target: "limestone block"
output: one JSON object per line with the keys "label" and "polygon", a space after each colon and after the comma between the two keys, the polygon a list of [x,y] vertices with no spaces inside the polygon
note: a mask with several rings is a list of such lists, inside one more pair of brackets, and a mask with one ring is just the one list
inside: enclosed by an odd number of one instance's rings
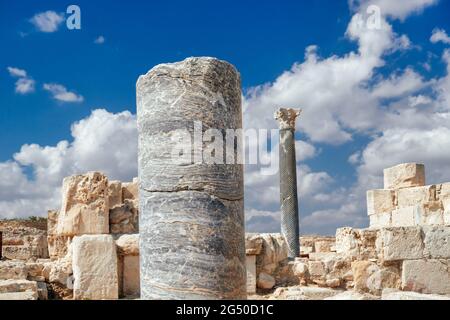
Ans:
{"label": "limestone block", "polygon": [[309,273],[313,278],[318,278],[322,277],[326,275],[326,269],[325,264],[321,261],[309,261],[308,267]]}
{"label": "limestone block", "polygon": [[370,229],[371,228],[376,228],[389,227],[393,224],[391,222],[392,220],[391,216],[392,216],[391,212],[386,212],[384,213],[374,214],[369,216]]}
{"label": "limestone block", "polygon": [[133,181],[135,182],[122,183],[122,201],[129,200],[139,200],[138,189],[138,185],[137,181]]}
{"label": "limestone block", "polygon": [[124,296],[129,297],[133,296],[135,297],[139,296],[140,290],[140,279],[139,260],[139,256],[133,256],[129,255],[123,257],[123,273],[122,284],[123,292]]}
{"label": "limestone block", "polygon": [[437,186],[437,199],[441,200],[450,199],[450,181],[449,183],[445,183],[438,185]]}
{"label": "limestone block", "polygon": [[403,164],[400,164],[396,166],[384,169],[384,189],[398,189],[411,187],[424,186],[425,184],[425,168],[423,164],[411,163],[407,163]]}
{"label": "limestone block", "polygon": [[450,294],[450,279],[449,260],[408,260],[403,261],[402,270],[402,290],[410,291],[414,291],[422,293],[441,294]]}
{"label": "limestone block", "polygon": [[259,234],[247,233],[246,232],[245,238],[245,242],[246,254],[249,255],[259,255],[261,252],[263,245],[263,240]]}
{"label": "limestone block", "polygon": [[0,280],[17,279],[15,280],[20,279],[24,280],[27,279],[28,272],[27,269],[25,262],[16,260],[9,260],[11,261],[5,260],[7,261],[0,261]]}
{"label": "limestone block", "polygon": [[424,247],[425,245],[424,253],[424,257],[432,259],[450,259],[450,227],[440,226],[429,226],[427,227],[423,227],[424,235]]}
{"label": "limestone block", "polygon": [[334,243],[336,241],[320,240],[319,240],[314,242],[314,251],[318,253],[327,252],[331,252],[331,247]]}
{"label": "limestone block", "polygon": [[349,227],[345,227],[343,228],[338,228],[336,231],[336,252],[339,254],[351,257],[356,257],[359,253],[358,237],[357,231]]}
{"label": "limestone block", "polygon": [[36,300],[38,299],[38,295],[34,292],[27,291],[25,292],[14,292],[4,293],[0,293],[0,300]]}
{"label": "limestone block", "polygon": [[26,264],[27,276],[30,277],[41,277],[43,274],[44,262],[36,261],[34,262],[27,262]]}
{"label": "limestone block", "polygon": [[370,275],[367,279],[366,284],[368,291],[372,294],[377,295],[381,295],[383,289],[388,288],[401,289],[401,280],[400,273],[398,269],[394,267],[388,267],[376,271]]}
{"label": "limestone block", "polygon": [[137,200],[131,200],[127,199],[121,204],[116,206],[110,210],[109,219],[110,226],[110,230],[112,234],[116,234],[139,233],[139,223],[138,204]]}
{"label": "limestone block", "polygon": [[252,294],[256,293],[256,281],[257,277],[256,272],[256,256],[254,255],[246,255],[246,262],[247,282],[247,292],[248,294]]}
{"label": "limestone block", "polygon": [[388,213],[395,209],[395,190],[377,189],[379,190],[371,190],[367,191],[367,211],[369,216],[376,214]]}
{"label": "limestone block", "polygon": [[352,267],[354,286],[355,290],[363,292],[368,292],[369,290],[367,286],[367,282],[370,276],[376,272],[379,271],[379,267],[375,263],[368,261],[356,261],[352,263]]}
{"label": "limestone block", "polygon": [[407,188],[404,188],[397,191],[397,199],[398,207],[403,208],[401,207],[406,207],[424,204],[436,200],[436,185],[430,185],[428,186],[423,186]]}
{"label": "limestone block", "polygon": [[109,209],[111,209],[118,205],[122,204],[123,200],[122,199],[122,183],[119,181],[110,181],[108,184],[108,193],[109,205]]}
{"label": "limestone block", "polygon": [[72,260],[74,280],[74,299],[85,300],[118,299],[118,281],[117,260],[116,245],[111,235],[83,235],[75,237],[72,244],[73,250],[73,260]]}
{"label": "limestone block", "polygon": [[28,245],[21,245],[19,246],[15,245],[13,246],[3,246],[2,253],[3,257],[13,260],[17,259],[18,260],[27,260],[33,257],[31,247]]}
{"label": "limestone block", "polygon": [[292,268],[293,270],[293,274],[298,277],[302,277],[302,278],[308,275],[309,271],[308,264],[304,262],[296,261],[295,261]]}
{"label": "limestone block", "polygon": [[301,246],[300,249],[300,254],[302,255],[306,254],[310,254],[310,253],[314,252],[314,247],[310,246],[304,247],[306,246]]}
{"label": "limestone block", "polygon": [[20,279],[19,280],[15,279],[11,279],[9,280],[0,280],[0,294],[4,293],[19,292],[31,292],[37,295],[37,284],[35,281],[31,281]]}
{"label": "limestone block", "polygon": [[384,291],[383,289],[381,300],[450,300],[449,296],[438,295],[428,294],[423,294],[415,292],[405,291],[401,291],[393,289],[385,289]]}
{"label": "limestone block", "polygon": [[263,244],[261,252],[256,258],[257,274],[263,271],[271,275],[276,269],[281,261],[287,259],[287,246],[283,237],[279,234],[261,234],[261,238],[263,239]]}
{"label": "limestone block", "polygon": [[69,245],[66,256],[53,261],[47,262],[44,263],[42,273],[46,280],[51,283],[57,283],[65,287],[71,288],[72,286],[71,278],[73,273],[72,264],[72,245]]}
{"label": "limestone block", "polygon": [[275,285],[275,278],[268,274],[263,272],[261,272],[258,276],[257,283],[257,287],[261,289],[272,289]]}
{"label": "limestone block", "polygon": [[423,257],[423,253],[424,247],[422,239],[421,228],[419,227],[392,227],[390,228],[384,228],[380,230],[380,242],[377,241],[378,250],[382,255],[384,261],[392,261],[410,259],[419,259]]}
{"label": "limestone block", "polygon": [[65,178],[63,182],[62,194],[63,194],[62,206],[58,216],[57,235],[71,236],[85,234],[104,234],[109,233],[109,210],[108,181],[107,177],[98,172],[90,172],[84,175],[76,175]]}
{"label": "limestone block", "polygon": [[48,249],[50,258],[55,259],[61,258],[65,256],[67,253],[68,248],[72,242],[73,236],[48,235],[47,239],[48,243]]}
{"label": "limestone block", "polygon": [[357,259],[362,260],[373,259],[377,258],[376,243],[377,238],[378,230],[370,229],[354,229],[347,227],[343,228],[338,228],[336,232],[336,252],[343,257],[354,260]]}
{"label": "limestone block", "polygon": [[432,201],[421,205],[417,206],[417,209],[415,219],[416,224],[423,225],[444,225],[444,209],[441,201]]}
{"label": "limestone block", "polygon": [[292,288],[292,291],[297,291],[300,295],[304,296],[305,300],[321,300],[334,296],[339,293],[341,293],[341,291],[336,290],[327,288],[309,287],[304,287]]}
{"label": "limestone block", "polygon": [[331,297],[326,298],[323,300],[377,300],[380,298],[378,297],[367,293],[363,293],[351,290],[349,290],[338,294]]}
{"label": "limestone block", "polygon": [[420,216],[419,210],[420,210],[418,206],[411,206],[409,207],[405,207],[393,210],[392,212],[391,219],[391,226],[394,227],[408,227],[417,225],[416,221],[418,216]]}
{"label": "limestone block", "polygon": [[126,256],[138,256],[139,254],[139,234],[125,234],[117,237],[116,241],[117,251],[119,255]]}

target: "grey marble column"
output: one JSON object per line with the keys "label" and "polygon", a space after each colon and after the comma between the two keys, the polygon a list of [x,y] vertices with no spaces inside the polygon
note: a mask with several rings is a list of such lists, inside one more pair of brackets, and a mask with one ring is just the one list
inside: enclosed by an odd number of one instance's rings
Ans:
{"label": "grey marble column", "polygon": [[280,187],[281,221],[281,232],[288,246],[288,257],[292,259],[300,255],[299,228],[299,219],[297,185],[296,157],[295,144],[295,121],[302,110],[280,108],[275,114],[275,119],[279,121],[280,132],[279,155]]}
{"label": "grey marble column", "polygon": [[[141,289],[141,299],[246,299],[245,240],[243,198],[243,166],[239,164],[208,164],[197,160],[202,151],[194,143],[194,132],[198,133],[198,125],[201,121],[201,133],[210,128],[222,130],[242,128],[240,75],[230,63],[211,58],[189,58],[181,62],[158,65],[137,80],[137,116],[139,136],[140,251]],[[172,154],[177,135],[187,131],[192,138],[192,163],[180,163]]]}

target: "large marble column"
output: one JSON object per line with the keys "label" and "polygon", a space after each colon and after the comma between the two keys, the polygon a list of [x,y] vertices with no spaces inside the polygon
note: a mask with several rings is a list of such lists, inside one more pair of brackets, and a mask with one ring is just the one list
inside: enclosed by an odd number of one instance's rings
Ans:
{"label": "large marble column", "polygon": [[[140,251],[141,299],[246,299],[245,240],[243,198],[243,166],[239,164],[216,164],[206,163],[200,159],[206,142],[195,143],[195,136],[211,128],[222,130],[242,128],[240,75],[230,63],[211,58],[189,58],[181,62],[158,65],[137,80],[137,116],[139,136]],[[182,163],[173,157],[173,146],[182,132],[187,132],[192,139],[192,163]]]}
{"label": "large marble column", "polygon": [[281,225],[281,232],[288,246],[288,257],[292,259],[300,255],[299,228],[298,202],[297,187],[296,162],[295,139],[295,125],[296,119],[302,110],[280,108],[275,114],[275,119],[279,121],[279,160],[280,182]]}

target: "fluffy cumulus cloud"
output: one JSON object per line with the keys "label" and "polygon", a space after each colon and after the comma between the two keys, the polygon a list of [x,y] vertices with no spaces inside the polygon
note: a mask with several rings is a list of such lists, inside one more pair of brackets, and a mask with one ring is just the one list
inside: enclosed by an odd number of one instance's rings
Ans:
{"label": "fluffy cumulus cloud", "polygon": [[9,74],[13,77],[18,79],[15,84],[15,92],[22,95],[30,93],[35,91],[35,80],[28,76],[26,71],[25,70],[13,67],[7,67]]}
{"label": "fluffy cumulus cloud", "polygon": [[432,34],[429,40],[433,43],[435,43],[442,42],[446,44],[450,44],[450,36],[448,36],[445,30],[436,28],[432,31]]}
{"label": "fluffy cumulus cloud", "polygon": [[12,160],[0,163],[0,218],[23,217],[34,215],[45,215],[47,209],[58,208],[60,204],[60,189],[63,178],[69,175],[83,173],[89,171],[103,171],[109,178],[129,181],[137,175],[137,133],[135,116],[127,111],[114,114],[103,109],[93,110],[90,116],[73,124],[71,129],[73,141],[61,141],[53,146],[42,146],[34,144],[23,145],[20,150],[14,155]]}
{"label": "fluffy cumulus cloud", "polygon": [[42,12],[34,15],[29,21],[35,26],[38,31],[48,33],[56,32],[64,20],[64,14],[49,10],[49,11]]}
{"label": "fluffy cumulus cloud", "polygon": [[[332,173],[312,171],[309,167],[299,164],[299,182],[301,231],[307,233],[334,233],[335,228],[344,225],[362,227],[367,225],[365,198],[366,189],[382,187],[382,170],[386,167],[403,162],[422,162],[426,164],[429,181],[434,182],[450,179],[450,169],[447,149],[450,142],[449,127],[450,75],[436,79],[426,80],[412,65],[384,76],[378,72],[386,63],[387,58],[396,51],[407,50],[413,46],[407,35],[395,33],[388,19],[406,19],[409,15],[418,13],[437,2],[432,0],[396,1],[372,1],[357,0],[349,2],[354,14],[345,33],[348,40],[357,42],[357,49],[341,56],[320,57],[320,48],[314,45],[306,48],[304,61],[293,64],[291,69],[281,74],[275,81],[250,89],[245,97],[244,106],[244,120],[247,127],[276,127],[272,115],[277,106],[300,106],[305,110],[298,121],[298,128],[313,147],[318,144],[342,145],[360,136],[366,137],[370,142],[359,150],[348,155],[348,163],[355,167],[357,182],[347,187],[338,187]],[[278,187],[277,179],[262,178],[250,172],[250,179],[246,174],[246,190],[250,199],[247,203],[252,213],[248,228],[260,230],[262,222],[271,222],[271,230],[279,221]],[[373,11],[366,11],[371,4],[379,8],[379,19],[373,28],[365,21]],[[450,67],[450,54],[446,50],[441,57]],[[444,42],[445,37],[440,33],[433,39]],[[441,175],[446,169],[449,174]],[[258,195],[257,189],[264,193]],[[257,199],[264,203],[260,206]]]}
{"label": "fluffy cumulus cloud", "polygon": [[73,92],[67,90],[67,88],[60,84],[54,83],[45,83],[43,86],[44,90],[45,90],[49,91],[54,99],[63,102],[81,102],[84,100],[83,96],[77,94]]}

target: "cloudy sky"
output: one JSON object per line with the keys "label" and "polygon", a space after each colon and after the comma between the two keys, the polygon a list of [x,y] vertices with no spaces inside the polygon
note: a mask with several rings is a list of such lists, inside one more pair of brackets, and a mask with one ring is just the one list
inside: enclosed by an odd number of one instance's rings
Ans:
{"label": "cloudy sky", "polygon": [[[137,175],[137,134],[135,120],[135,85],[137,78],[158,63],[178,61],[190,56],[214,56],[232,62],[241,71],[244,99],[245,128],[277,128],[272,114],[278,106],[302,107],[304,111],[298,122],[297,143],[301,233],[333,234],[336,227],[344,226],[367,227],[365,196],[366,189],[382,187],[382,169],[402,162],[420,162],[425,163],[428,183],[450,181],[450,1],[446,0],[254,1],[243,2],[181,1],[150,2],[132,1],[76,1],[81,10],[81,30],[69,30],[66,24],[68,3],[64,1],[42,1],[0,0],[0,218],[46,215],[46,210],[59,207],[61,181],[63,177],[92,170],[104,171],[111,179],[130,180]],[[245,168],[247,231],[279,231],[278,175],[262,176],[256,166]]]}

